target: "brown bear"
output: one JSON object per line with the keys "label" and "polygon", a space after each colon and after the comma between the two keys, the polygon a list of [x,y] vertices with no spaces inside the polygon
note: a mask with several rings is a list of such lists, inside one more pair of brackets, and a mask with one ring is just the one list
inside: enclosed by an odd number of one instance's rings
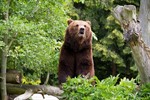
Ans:
{"label": "brown bear", "polygon": [[59,62],[58,75],[58,79],[60,84],[66,82],[67,77],[69,76],[72,78],[73,78],[79,75],[85,75],[89,74],[89,78],[90,77],[94,76],[95,71],[94,70],[94,66],[92,52],[92,38],[91,23],[90,21],[74,20],[70,19],[69,21],[68,19],[68,26],[66,30],[65,38],[64,43],[62,46],[60,56]]}

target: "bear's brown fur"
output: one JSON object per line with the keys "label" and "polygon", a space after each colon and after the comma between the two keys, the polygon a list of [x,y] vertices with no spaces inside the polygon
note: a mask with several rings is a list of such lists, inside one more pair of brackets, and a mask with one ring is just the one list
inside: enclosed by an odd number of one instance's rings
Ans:
{"label": "bear's brown fur", "polygon": [[59,62],[58,77],[59,83],[61,83],[65,82],[68,76],[72,77],[71,78],[75,77],[79,75],[87,75],[89,72],[89,77],[95,76],[94,75],[94,66],[92,54],[92,36],[91,25],[90,21],[74,20],[70,20],[72,19],[68,20],[68,26],[66,30],[65,39],[64,43],[61,49],[60,57]]}

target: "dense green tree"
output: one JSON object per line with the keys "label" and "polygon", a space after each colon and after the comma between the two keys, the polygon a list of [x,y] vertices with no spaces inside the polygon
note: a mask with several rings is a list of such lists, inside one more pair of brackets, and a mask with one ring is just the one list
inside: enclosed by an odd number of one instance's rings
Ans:
{"label": "dense green tree", "polygon": [[[136,77],[137,73],[133,59],[132,60],[130,49],[124,41],[121,29],[117,22],[113,19],[111,11],[116,5],[133,4],[139,9],[139,0],[55,0],[28,0],[30,1],[22,0],[1,0],[0,3],[0,47],[1,53],[0,51],[1,59],[0,57],[1,71],[2,85],[5,85],[6,81],[5,77],[6,69],[16,69],[20,70],[25,73],[30,81],[34,80],[39,79],[40,75],[47,72],[54,75],[53,77],[57,77],[57,67],[59,55],[59,50],[63,41],[65,30],[67,26],[66,22],[69,17],[75,19],[90,20],[92,23],[92,30],[96,36],[93,40],[93,46],[94,58],[96,73],[99,79],[103,79],[111,74],[113,75],[120,74],[121,78],[125,76],[130,78],[132,77]],[[1,88],[3,92],[4,97],[6,97],[6,88]],[[5,98],[1,99],[4,100]]]}
{"label": "dense green tree", "polygon": [[[109,76],[111,73],[111,75],[115,75],[120,74],[120,77],[124,77],[125,76],[130,78],[132,77],[136,77],[137,73],[136,67],[132,57],[131,56],[130,48],[128,46],[124,41],[123,35],[121,34],[122,32],[118,23],[114,19],[111,12],[112,10],[116,5],[133,4],[137,6],[138,9],[139,7],[139,0],[114,0],[74,0],[74,6],[76,9],[77,14],[78,12],[78,17],[75,18],[77,19],[90,20],[92,23],[92,29],[93,31],[96,35],[98,40],[96,42],[94,39],[93,44],[94,60],[95,64],[96,74],[100,79],[102,79]],[[75,16],[71,17],[74,18],[74,17]]]}
{"label": "dense green tree", "polygon": [[6,68],[9,69],[19,69],[23,71],[26,71],[23,69],[28,69],[34,71],[31,79],[37,78],[43,72],[49,72],[55,74],[57,73],[57,69],[59,50],[64,35],[65,27],[66,29],[67,12],[71,9],[68,9],[68,5],[69,5],[71,1],[69,0],[56,0],[58,1],[53,0],[49,0],[45,1],[41,0],[32,0],[28,1],[22,0],[17,1],[13,0],[2,0],[0,3],[0,47],[1,51],[0,54],[3,56],[0,58],[1,62],[1,72],[2,84],[1,89],[2,97],[4,97],[0,100],[6,100]]}

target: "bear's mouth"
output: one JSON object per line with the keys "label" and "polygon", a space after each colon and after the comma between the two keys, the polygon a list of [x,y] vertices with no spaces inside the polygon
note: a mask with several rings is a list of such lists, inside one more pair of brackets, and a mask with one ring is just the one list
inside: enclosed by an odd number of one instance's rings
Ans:
{"label": "bear's mouth", "polygon": [[83,32],[79,32],[78,35],[80,37],[84,37],[85,33]]}
{"label": "bear's mouth", "polygon": [[79,33],[79,34],[83,35],[85,30],[83,29],[85,28],[80,28]]}
{"label": "bear's mouth", "polygon": [[80,31],[79,34],[84,34],[84,31]]}

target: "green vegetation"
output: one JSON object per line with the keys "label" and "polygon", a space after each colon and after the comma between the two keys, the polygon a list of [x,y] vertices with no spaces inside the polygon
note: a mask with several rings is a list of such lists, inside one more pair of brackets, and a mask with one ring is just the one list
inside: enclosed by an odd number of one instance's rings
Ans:
{"label": "green vegetation", "polygon": [[96,77],[97,75],[99,79],[103,79],[109,76],[110,75],[115,75],[120,74],[121,79],[122,78],[125,76],[129,78],[135,77],[137,76],[137,72],[135,64],[132,57],[131,56],[130,48],[128,47],[127,43],[125,43],[123,38],[122,31],[117,21],[113,17],[111,12],[114,7],[118,5],[131,4],[133,4],[137,6],[138,9],[139,7],[139,0],[94,0],[76,0],[74,1],[79,1],[74,3],[75,10],[78,15],[77,19],[90,20],[92,23],[92,29],[95,34],[97,38],[97,40],[93,40],[93,45],[94,61],[96,73]]}
{"label": "green vegetation", "polygon": [[[31,0],[30,2],[22,0],[18,1],[11,1],[7,8],[7,1],[0,1],[2,5],[0,8],[0,49],[3,50],[6,46],[7,50],[7,69],[14,69],[21,70],[24,74],[24,75],[28,77],[29,81],[39,80],[41,73],[49,73],[57,78],[57,70],[59,54],[60,48],[63,41],[64,36],[67,25],[67,19],[71,18],[74,19],[90,20],[92,23],[92,29],[94,34],[93,38],[93,51],[96,74],[99,79],[103,79],[111,75],[115,75],[120,74],[121,79],[125,76],[129,78],[135,78],[137,75],[137,71],[133,59],[131,55],[130,49],[124,41],[121,29],[117,22],[116,22],[112,16],[111,11],[116,5],[121,4],[133,4],[139,7],[139,1],[135,0],[130,1],[126,0],[121,1],[119,0],[108,0],[110,1],[105,0],[101,1],[97,0],[73,0],[75,1],[67,0],[56,0],[58,1],[50,0],[45,1],[39,0]],[[9,13],[8,20],[5,19],[5,14],[8,9]],[[8,43],[3,40],[5,35],[7,37]]]}
{"label": "green vegetation", "polygon": [[142,86],[140,91],[137,89],[139,88],[137,84],[136,84],[134,79],[128,80],[130,79],[125,78],[121,79],[118,83],[118,78],[120,77],[116,76],[116,77],[111,76],[107,78],[100,81],[97,77],[94,77],[88,80],[80,77],[71,79],[69,77],[67,82],[63,84],[63,90],[65,91],[63,95],[63,98],[66,100],[149,100],[150,98],[150,93],[149,95],[150,89],[150,84],[144,85]]}
{"label": "green vegetation", "polygon": [[[1,0],[0,4],[0,57],[4,51],[6,51],[7,61],[6,69],[16,69],[21,71],[24,75],[23,83],[28,84],[39,84],[41,75],[46,78],[45,74],[50,73],[50,79],[49,84],[57,85],[57,71],[59,54],[61,46],[62,45],[66,27],[67,27],[67,19],[71,18],[75,20],[76,19],[88,20],[92,22],[93,38],[93,54],[95,69],[96,76],[89,80],[79,77],[77,78],[69,79],[63,86],[64,91],[63,98],[67,100],[121,100],[150,100],[150,84],[143,85],[139,90],[137,83],[139,83],[139,80],[134,80],[138,74],[135,64],[131,55],[130,49],[124,41],[121,28],[120,27],[113,17],[111,11],[116,5],[133,4],[139,9],[139,4],[140,0],[11,0],[8,3],[7,0]],[[0,64],[2,65],[3,59],[1,56],[0,60]],[[6,21],[6,13],[8,13],[8,18]],[[121,74],[119,76],[115,77],[117,74]],[[110,77],[110,75],[114,75]]]}
{"label": "green vegetation", "polygon": [[[1,6],[0,9],[0,49],[3,50],[6,46],[7,50],[8,59],[7,64],[7,69],[17,69],[23,71],[24,74],[28,76],[29,81],[35,80],[39,79],[41,74],[46,72],[50,72],[51,74],[55,74],[57,73],[57,69],[59,54],[59,49],[60,49],[67,24],[66,22],[69,17],[68,15],[67,17],[68,8],[68,4],[72,1],[66,0],[56,0],[58,1],[51,0],[47,1],[39,0],[30,0],[30,2],[24,0],[21,0],[17,1],[11,1],[7,8],[6,6],[8,2],[6,1],[0,1]],[[9,11],[9,14],[7,22],[4,17],[7,10]],[[3,39],[4,39],[5,34],[7,37],[7,43],[5,43]],[[0,60],[2,60],[1,57]]]}

